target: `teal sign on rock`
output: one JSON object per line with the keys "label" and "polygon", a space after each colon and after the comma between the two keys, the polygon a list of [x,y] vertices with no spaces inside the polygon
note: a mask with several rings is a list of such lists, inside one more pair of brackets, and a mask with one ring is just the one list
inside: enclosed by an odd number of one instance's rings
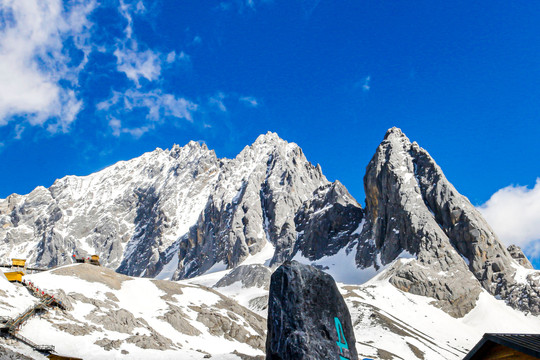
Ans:
{"label": "teal sign on rock", "polygon": [[[339,360],[351,360],[348,358],[343,356],[344,354],[344,350],[348,350],[349,349],[347,341],[345,337],[345,336],[342,325],[338,317],[334,317],[335,327],[336,327],[337,337],[338,341],[336,343],[339,348]],[[365,358],[361,360],[372,360],[374,359]]]}

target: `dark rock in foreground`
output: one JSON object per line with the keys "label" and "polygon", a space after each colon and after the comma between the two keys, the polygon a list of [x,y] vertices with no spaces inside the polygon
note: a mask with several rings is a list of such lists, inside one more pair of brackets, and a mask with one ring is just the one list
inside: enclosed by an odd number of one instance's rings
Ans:
{"label": "dark rock in foreground", "polygon": [[272,274],[270,287],[268,317],[268,328],[266,344],[266,360],[300,360],[304,359],[315,360],[339,359],[341,354],[344,358],[354,360],[358,359],[355,343],[355,339],[349,311],[332,277],[314,267],[301,264],[295,261],[287,261]]}

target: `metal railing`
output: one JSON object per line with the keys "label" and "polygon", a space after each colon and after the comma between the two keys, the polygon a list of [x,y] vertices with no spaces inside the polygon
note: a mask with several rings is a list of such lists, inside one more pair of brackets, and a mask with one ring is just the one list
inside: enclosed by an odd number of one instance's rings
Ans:
{"label": "metal railing", "polygon": [[44,352],[50,352],[55,351],[55,347],[52,345],[38,345],[33,342],[25,337],[19,334],[11,334],[13,337],[26,344],[39,351]]}
{"label": "metal railing", "polygon": [[39,310],[45,310],[54,303],[58,306],[65,309],[65,307],[55,299],[51,295],[39,292],[36,287],[27,285],[29,284],[25,282],[23,284],[27,287],[34,296],[40,299],[40,302],[29,307],[22,313],[13,319],[8,317],[0,317],[0,322],[4,322],[4,328],[8,328],[8,333],[14,338],[30,346],[38,351],[48,353],[56,351],[54,345],[37,345],[17,332],[20,326],[31,316]]}

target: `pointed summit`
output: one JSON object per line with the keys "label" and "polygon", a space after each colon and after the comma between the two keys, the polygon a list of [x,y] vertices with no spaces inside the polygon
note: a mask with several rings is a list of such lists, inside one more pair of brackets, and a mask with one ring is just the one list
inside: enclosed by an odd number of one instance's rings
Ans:
{"label": "pointed summit", "polygon": [[[524,304],[513,300],[518,289],[514,276],[519,265],[502,245],[490,227],[473,205],[455,189],[426,150],[411,142],[399,128],[390,128],[369,164],[364,179],[366,198],[366,225],[362,231],[356,260],[360,266],[381,265],[389,264],[404,252],[415,255],[416,259],[397,266],[391,271],[390,282],[402,290],[438,299],[438,305],[453,316],[462,316],[473,308],[482,287],[492,294],[501,296],[515,307],[524,308]],[[526,310],[537,313],[540,309],[533,290]]]}
{"label": "pointed summit", "polygon": [[280,138],[278,134],[274,132],[269,131],[265,134],[262,134],[258,136],[253,145],[258,144],[266,144],[270,143],[273,144],[281,142],[282,143],[287,143],[286,141],[281,138]]}
{"label": "pointed summit", "polygon": [[408,139],[401,129],[396,127],[391,127],[393,128],[388,129],[384,137],[384,140],[395,138],[406,138],[408,141]]}

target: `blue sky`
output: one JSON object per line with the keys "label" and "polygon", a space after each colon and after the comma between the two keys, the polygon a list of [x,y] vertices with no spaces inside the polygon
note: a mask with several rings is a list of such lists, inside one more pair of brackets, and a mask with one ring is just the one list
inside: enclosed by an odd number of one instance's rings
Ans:
{"label": "blue sky", "polygon": [[[388,127],[397,126],[430,152],[459,191],[475,205],[483,205],[487,216],[506,226],[503,230],[515,238],[540,265],[540,182],[540,146],[540,3],[532,1],[451,1],[325,1],[321,0],[127,1],[91,1],[29,0],[3,2],[0,8],[0,157],[4,176],[0,180],[0,198],[16,193],[26,194],[39,185],[50,186],[55,179],[70,174],[85,175],[159,147],[166,148],[193,140],[203,141],[221,157],[233,157],[260,134],[273,130],[286,140],[300,144],[311,163],[319,163],[329,180],[339,179],[362,204],[364,197],[362,180],[366,166]],[[507,211],[509,202],[525,215]]]}

